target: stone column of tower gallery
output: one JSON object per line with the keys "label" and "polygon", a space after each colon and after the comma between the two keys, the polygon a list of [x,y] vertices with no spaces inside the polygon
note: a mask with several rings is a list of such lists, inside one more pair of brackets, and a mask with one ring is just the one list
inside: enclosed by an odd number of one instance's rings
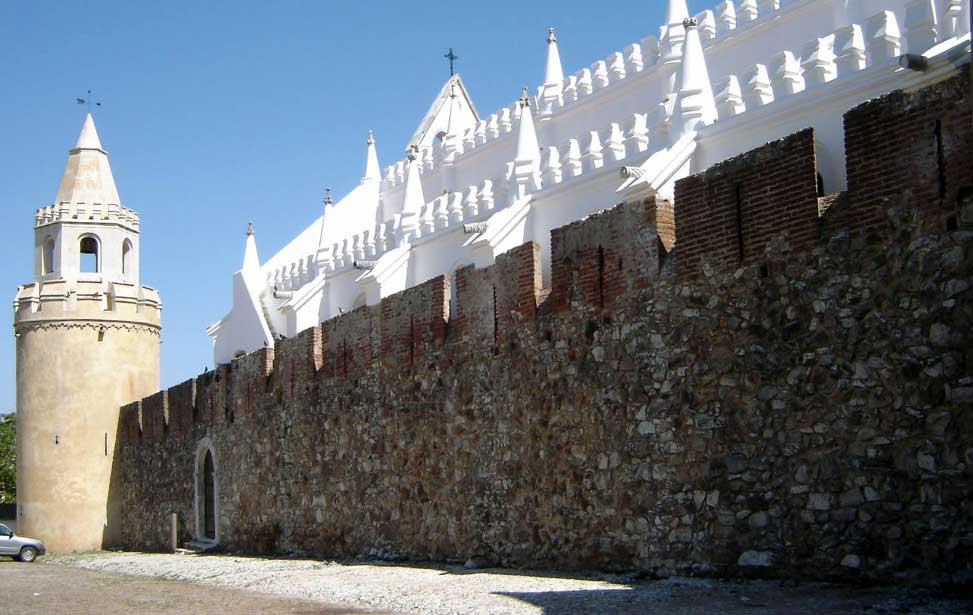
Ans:
{"label": "stone column of tower gallery", "polygon": [[108,161],[89,114],[75,148],[71,149],[54,204],[38,209],[35,218],[34,281],[19,288],[14,302],[17,374],[17,456],[18,532],[43,540],[51,551],[62,552],[98,549],[111,541],[113,530],[109,493],[119,406],[155,391],[159,383],[160,297],[156,290],[139,284],[139,215],[121,205]]}

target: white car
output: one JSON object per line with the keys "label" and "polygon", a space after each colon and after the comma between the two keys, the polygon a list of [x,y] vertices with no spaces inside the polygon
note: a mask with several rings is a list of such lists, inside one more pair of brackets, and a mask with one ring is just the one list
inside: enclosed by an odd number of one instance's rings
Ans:
{"label": "white car", "polygon": [[9,556],[24,562],[33,562],[38,555],[44,555],[46,550],[42,542],[39,540],[18,536],[9,528],[5,524],[0,524],[0,556]]}

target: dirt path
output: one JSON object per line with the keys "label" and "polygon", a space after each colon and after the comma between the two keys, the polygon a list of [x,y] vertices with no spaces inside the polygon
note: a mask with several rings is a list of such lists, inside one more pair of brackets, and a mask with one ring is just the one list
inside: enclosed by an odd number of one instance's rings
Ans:
{"label": "dirt path", "polygon": [[[105,553],[49,559],[48,569],[76,572],[76,568],[176,580],[159,599],[174,605],[185,590],[188,599],[195,595],[186,581],[227,590],[223,595],[257,601],[252,591],[316,603],[421,615],[695,615],[966,615],[973,612],[973,598],[899,587],[864,588],[824,584],[768,581],[724,581],[708,579],[675,578],[658,581],[637,581],[628,577],[605,575],[575,576],[556,573],[510,570],[468,570],[454,566],[413,566],[371,562],[336,562],[217,555],[213,556],[119,553]],[[214,612],[261,612],[259,608],[243,606]],[[310,611],[295,603],[291,613],[333,613],[342,611]]]}
{"label": "dirt path", "polygon": [[23,564],[4,558],[0,560],[0,613],[34,613],[44,615],[128,615],[133,613],[157,615],[217,615],[271,613],[302,615],[354,615],[368,612],[340,607],[329,607],[322,604],[262,593],[221,588],[208,585],[80,569],[43,563]]}

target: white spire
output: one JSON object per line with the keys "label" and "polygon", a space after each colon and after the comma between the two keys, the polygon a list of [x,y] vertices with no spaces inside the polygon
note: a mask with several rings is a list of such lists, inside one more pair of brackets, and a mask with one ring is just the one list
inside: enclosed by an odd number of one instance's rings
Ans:
{"label": "white spire", "polygon": [[679,89],[674,111],[676,123],[680,130],[680,137],[695,130],[698,126],[712,124],[718,116],[706,64],[695,19],[688,18],[683,22],[686,34],[680,70]]}
{"label": "white spire", "polygon": [[564,76],[561,62],[554,28],[552,26],[549,30],[547,41],[548,45],[545,73],[544,85],[553,84],[561,84],[564,80]]}
{"label": "white spire", "polygon": [[529,192],[540,190],[540,151],[530,105],[530,99],[526,86],[523,86],[520,104],[521,108],[516,151],[511,176],[515,189],[511,195],[515,199],[521,198]]}
{"label": "white spire", "polygon": [[121,204],[106,153],[102,148],[92,115],[88,113],[74,148],[69,151],[69,156],[65,166],[55,199],[55,203]]}
{"label": "white spire", "polygon": [[681,26],[683,25],[683,20],[689,17],[689,16],[686,0],[668,0],[667,5],[667,10],[666,25],[670,26],[674,25]]}
{"label": "white spire", "polygon": [[259,259],[256,244],[254,231],[252,222],[248,222],[246,237],[246,245],[242,268],[241,271],[248,272],[259,269]]}
{"label": "white spire", "polygon": [[535,165],[539,162],[540,154],[535,128],[530,107],[530,100],[528,95],[526,85],[522,90],[522,97],[520,103],[522,109],[519,123],[515,162],[520,163],[532,163]]}
{"label": "white spire", "polygon": [[363,183],[368,180],[381,180],[381,172],[377,155],[373,131],[369,129],[367,144],[367,154],[365,174],[362,179]]}
{"label": "white spire", "polygon": [[668,74],[669,90],[670,94],[675,92],[679,60],[683,52],[683,43],[685,39],[685,28],[683,24],[684,20],[689,18],[688,8],[685,0],[667,0],[666,22],[662,29],[662,33],[660,41],[660,53],[662,63]]}
{"label": "white spire", "polygon": [[400,225],[403,241],[409,242],[417,236],[419,214],[425,203],[419,171],[421,163],[418,156],[418,146],[412,144],[408,151],[408,168],[405,182],[404,197]]}
{"label": "white spire", "polygon": [[92,149],[103,150],[91,113],[87,113],[85,120],[74,149]]}
{"label": "white spire", "polygon": [[[332,206],[331,187],[325,188],[325,196],[323,200],[323,207],[316,259],[319,272],[329,269],[333,263],[333,256],[331,253],[331,245],[326,239],[326,233],[328,229],[327,217]],[[369,143],[370,147],[373,145],[373,141]],[[370,178],[366,177],[363,181]]]}

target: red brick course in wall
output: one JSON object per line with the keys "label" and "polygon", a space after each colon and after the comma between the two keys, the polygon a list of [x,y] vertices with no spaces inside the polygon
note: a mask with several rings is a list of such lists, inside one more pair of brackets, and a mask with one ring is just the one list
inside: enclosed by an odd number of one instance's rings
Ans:
{"label": "red brick course in wall", "polygon": [[551,292],[544,304],[545,312],[565,310],[575,304],[601,309],[610,308],[613,301],[623,293],[647,287],[658,274],[661,242],[656,223],[658,212],[662,212],[663,219],[667,219],[671,210],[671,204],[663,199],[652,198],[642,201],[623,204],[551,232]]}
{"label": "red brick course in wall", "polygon": [[450,339],[488,347],[491,343],[495,346],[501,345],[526,321],[534,318],[541,289],[540,247],[533,243],[527,243],[498,256],[494,265],[480,269],[469,266],[456,270],[457,304],[450,326]]}
{"label": "red brick course in wall", "polygon": [[955,215],[958,193],[961,188],[973,185],[973,160],[971,156],[973,133],[970,114],[970,74],[963,70],[959,76],[915,92],[897,91],[863,104],[847,112],[844,117],[848,195],[847,209],[834,213],[841,216],[840,225],[854,231],[872,228],[885,223],[884,214],[889,205],[906,199],[918,204],[921,216],[934,225],[943,218]]}
{"label": "red brick course in wall", "polygon": [[716,268],[734,268],[760,260],[769,241],[785,234],[792,247],[805,248],[813,244],[818,237],[816,168],[813,129],[807,129],[716,165],[703,172],[677,181],[675,188],[675,230],[677,250],[676,269],[679,275],[697,275],[705,258]]}

